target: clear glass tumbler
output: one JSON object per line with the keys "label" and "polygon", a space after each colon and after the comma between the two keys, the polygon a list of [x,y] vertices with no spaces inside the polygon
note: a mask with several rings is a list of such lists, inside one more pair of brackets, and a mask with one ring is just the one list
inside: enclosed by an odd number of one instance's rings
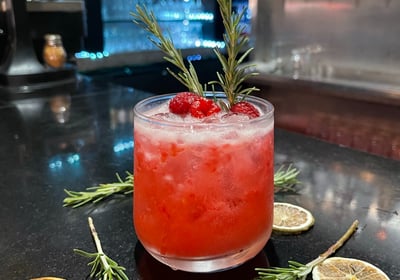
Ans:
{"label": "clear glass tumbler", "polygon": [[[274,107],[264,99],[249,96],[247,100],[259,108],[262,113],[260,117],[238,122],[238,118],[222,116],[221,122],[210,119],[193,122],[177,122],[160,117],[168,113],[157,113],[157,107],[171,99],[174,95],[161,95],[146,99],[138,103],[134,109],[134,174],[135,178],[133,211],[135,231],[144,248],[156,259],[174,269],[193,272],[209,272],[223,270],[242,264],[260,252],[270,237],[273,219],[273,174],[274,142],[273,130],[274,124]],[[216,98],[225,98],[222,94]]]}

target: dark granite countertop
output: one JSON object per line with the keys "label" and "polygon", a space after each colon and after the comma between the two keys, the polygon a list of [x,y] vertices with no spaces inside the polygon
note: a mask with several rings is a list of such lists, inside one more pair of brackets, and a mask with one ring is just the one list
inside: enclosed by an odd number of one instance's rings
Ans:
{"label": "dark granite countertop", "polygon": [[132,222],[132,196],[119,196],[94,205],[90,205],[75,209],[63,207],[64,189],[79,190],[101,183],[114,182],[116,172],[121,174],[132,169],[132,126],[130,111],[135,103],[152,94],[130,88],[113,85],[96,85],[81,81],[77,87],[48,90],[44,96],[34,95],[30,98],[0,102],[0,278],[20,280],[43,276],[56,276],[68,279],[85,279],[89,272],[88,260],[74,253],[72,249],[77,248],[91,252],[96,251],[88,228],[87,217],[92,217],[106,253],[126,268],[129,279],[253,279],[256,275],[254,267],[286,266],[288,259],[307,263],[323,252],[341,236],[355,219],[360,220],[360,227],[353,237],[337,252],[336,256],[359,258],[380,267],[392,279],[400,279],[400,162],[375,156],[330,144],[282,130],[276,129],[275,161],[277,166],[283,163],[292,163],[302,171],[299,178],[302,182],[297,193],[276,194],[275,200],[293,203],[311,210],[316,219],[314,227],[306,233],[290,236],[273,234],[265,249],[252,260],[233,270],[212,274],[193,274],[174,271],[152,259],[137,241]]}

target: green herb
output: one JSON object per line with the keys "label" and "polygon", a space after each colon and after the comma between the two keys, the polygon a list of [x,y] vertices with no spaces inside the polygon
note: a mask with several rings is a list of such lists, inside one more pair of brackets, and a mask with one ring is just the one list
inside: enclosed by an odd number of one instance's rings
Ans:
{"label": "green herb", "polygon": [[[249,55],[253,48],[244,49],[248,46],[249,39],[245,32],[245,26],[239,23],[246,12],[246,8],[239,14],[232,12],[232,0],[217,0],[222,18],[225,31],[223,36],[226,48],[226,57],[220,48],[215,48],[214,51],[222,66],[223,74],[216,72],[218,80],[209,82],[210,86],[219,85],[226,96],[229,104],[228,107],[242,100],[253,91],[260,90],[255,87],[243,88],[243,83],[247,78],[258,74],[247,70],[255,65],[242,66],[242,64]],[[136,5],[136,12],[131,12],[135,23],[147,30],[153,36],[148,39],[167,56],[163,58],[177,67],[182,72],[176,73],[167,67],[168,72],[180,82],[187,87],[189,91],[196,93],[203,97],[205,88],[200,83],[195,69],[192,63],[188,62],[189,67],[185,66],[181,51],[176,48],[170,36],[165,36],[153,12],[147,10],[145,6]]]}
{"label": "green herb", "polygon": [[[126,171],[127,175],[125,179],[126,180],[122,180],[118,173],[116,174],[118,182],[111,183],[101,184],[97,186],[87,188],[86,191],[76,191],[64,190],[68,196],[63,200],[63,206],[70,206],[74,208],[81,206],[88,203],[96,203],[104,199],[112,196],[116,194],[129,194],[133,192],[134,182],[134,175]],[[298,183],[297,177],[300,172],[296,168],[289,166],[286,170],[281,166],[278,170],[274,175],[274,182],[275,188],[288,188],[288,186],[293,187],[295,183]]]}
{"label": "green herb", "polygon": [[116,194],[129,194],[133,192],[133,185],[134,181],[133,174],[126,172],[127,176],[123,181],[117,172],[116,176],[118,181],[118,182],[103,184],[96,186],[87,188],[86,191],[77,192],[77,191],[64,190],[68,196],[63,200],[63,206],[71,206],[74,208],[78,207],[90,202],[96,203],[106,198]]}
{"label": "green herb", "polygon": [[285,170],[285,165],[281,165],[277,171],[275,172],[274,177],[275,191],[277,192],[281,191],[284,192],[291,191],[295,191],[294,186],[299,183],[300,183],[297,178],[300,172],[299,170],[295,168],[290,164]]}
{"label": "green herb", "polygon": [[188,90],[201,96],[204,95],[202,86],[199,81],[197,74],[193,65],[189,60],[189,67],[186,66],[183,59],[181,51],[175,48],[174,44],[170,36],[165,36],[153,12],[147,10],[145,6],[136,5],[136,13],[131,12],[135,23],[142,27],[156,38],[149,37],[149,40],[166,55],[164,59],[177,67],[182,72],[176,73],[167,67],[167,70],[171,75],[188,88]]}
{"label": "green herb", "polygon": [[356,219],[349,228],[341,238],[326,251],[322,254],[312,261],[304,265],[295,261],[288,261],[289,266],[286,268],[275,267],[269,268],[256,268],[256,271],[258,271],[258,275],[257,279],[262,280],[306,280],[307,275],[311,273],[314,267],[321,263],[340,248],[352,235],[356,230],[359,223]]}
{"label": "green herb", "polygon": [[246,12],[246,8],[239,14],[232,12],[232,1],[228,0],[217,0],[225,29],[224,38],[227,56],[224,55],[220,49],[215,48],[214,51],[222,66],[224,74],[223,75],[217,72],[218,81],[213,81],[209,84],[218,84],[226,95],[230,106],[238,102],[238,97],[242,96],[241,100],[247,95],[254,91],[259,90],[255,87],[247,88],[242,88],[242,85],[245,80],[251,76],[258,75],[247,70],[254,65],[241,66],[242,63],[254,48],[249,48],[243,54],[242,52],[248,44],[249,39],[244,30],[245,26],[240,24],[240,22]]}
{"label": "green herb", "polygon": [[97,251],[96,253],[89,253],[85,251],[77,249],[74,249],[74,252],[87,258],[94,259],[87,265],[91,266],[90,279],[105,280],[115,280],[113,279],[122,280],[129,280],[125,272],[126,269],[123,267],[118,265],[118,263],[109,258],[103,251],[99,237],[95,228],[91,217],[89,217],[88,221],[92,236],[94,240]]}

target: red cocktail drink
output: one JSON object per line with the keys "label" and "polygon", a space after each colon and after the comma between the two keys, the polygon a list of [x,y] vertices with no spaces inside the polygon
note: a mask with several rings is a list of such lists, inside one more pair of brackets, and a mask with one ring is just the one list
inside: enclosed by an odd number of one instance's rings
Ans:
{"label": "red cocktail drink", "polygon": [[141,101],[134,109],[134,174],[135,178],[134,197],[134,223],[137,236],[148,252],[160,261],[176,269],[198,272],[206,272],[224,269],[238,265],[253,257],[263,248],[270,236],[272,227],[273,211],[273,106],[261,98],[250,97],[246,99],[259,109],[261,117],[249,119],[233,114],[221,112],[209,118],[199,119],[171,115],[168,111],[168,101],[173,95],[163,95]]}

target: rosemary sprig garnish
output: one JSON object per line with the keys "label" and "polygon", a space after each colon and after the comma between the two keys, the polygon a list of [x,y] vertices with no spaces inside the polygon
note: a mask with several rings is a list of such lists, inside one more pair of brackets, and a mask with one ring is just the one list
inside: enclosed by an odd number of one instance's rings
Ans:
{"label": "rosemary sprig garnish", "polygon": [[85,251],[78,249],[74,249],[74,252],[87,258],[94,259],[87,265],[91,266],[90,279],[105,280],[130,280],[125,273],[125,268],[121,266],[116,262],[107,256],[103,251],[100,240],[91,217],[89,217],[88,220],[89,226],[97,251],[96,253],[89,253]]}
{"label": "rosemary sprig garnish", "polygon": [[262,280],[306,280],[307,275],[311,273],[314,267],[321,263],[340,248],[352,235],[358,227],[359,222],[356,219],[349,228],[341,238],[326,251],[315,259],[305,265],[295,261],[288,261],[289,266],[286,268],[277,267],[267,268],[256,268],[256,272],[257,270],[259,275],[257,279]]}
{"label": "rosemary sprig garnish", "polygon": [[118,182],[102,184],[100,184],[97,186],[87,188],[86,191],[82,191],[78,192],[76,191],[64,190],[68,196],[63,200],[63,206],[71,206],[74,208],[78,207],[90,202],[96,203],[102,200],[115,194],[129,194],[133,192],[133,185],[134,181],[133,174],[126,172],[126,176],[123,181],[118,172],[116,175]]}
{"label": "rosemary sprig garnish", "polygon": [[[110,197],[116,194],[129,194],[133,192],[134,184],[134,175],[126,171],[127,175],[125,179],[126,180],[122,180],[118,173],[116,174],[118,182],[111,183],[101,184],[97,186],[86,188],[86,191],[76,191],[64,190],[68,196],[63,200],[63,206],[69,206],[76,208],[88,203],[96,203],[108,197]],[[275,188],[282,188],[286,190],[294,186],[294,184],[298,183],[297,177],[300,172],[299,170],[291,166],[290,166],[285,170],[282,165],[274,175],[274,182]]]}
{"label": "rosemary sprig garnish", "polygon": [[299,183],[300,183],[297,178],[300,172],[297,168],[294,168],[291,164],[285,169],[284,165],[281,165],[274,175],[275,192],[276,192],[283,191],[281,192],[295,191],[294,186]]}
{"label": "rosemary sprig garnish", "polygon": [[226,57],[219,48],[215,48],[214,51],[222,66],[224,74],[217,72],[218,81],[213,81],[209,84],[218,84],[226,95],[226,96],[230,106],[241,100],[237,100],[238,96],[242,96],[244,97],[254,91],[259,90],[255,87],[247,88],[242,88],[242,84],[247,78],[258,74],[246,70],[254,65],[241,66],[242,63],[254,48],[249,48],[243,53],[241,53],[248,44],[249,38],[245,34],[244,26],[239,23],[247,10],[245,9],[239,14],[232,12],[232,0],[217,0],[225,29],[225,32],[223,36],[226,47]]}
{"label": "rosemary sprig garnish", "polygon": [[197,74],[193,65],[189,60],[188,63],[189,67],[186,66],[183,59],[181,51],[175,48],[173,41],[170,36],[165,36],[153,12],[147,10],[145,6],[136,5],[136,12],[130,12],[134,19],[133,21],[154,36],[156,38],[150,37],[148,39],[167,56],[163,58],[177,67],[182,72],[176,73],[167,67],[167,70],[171,75],[188,88],[188,90],[201,96],[204,96],[203,88],[199,81]]}

